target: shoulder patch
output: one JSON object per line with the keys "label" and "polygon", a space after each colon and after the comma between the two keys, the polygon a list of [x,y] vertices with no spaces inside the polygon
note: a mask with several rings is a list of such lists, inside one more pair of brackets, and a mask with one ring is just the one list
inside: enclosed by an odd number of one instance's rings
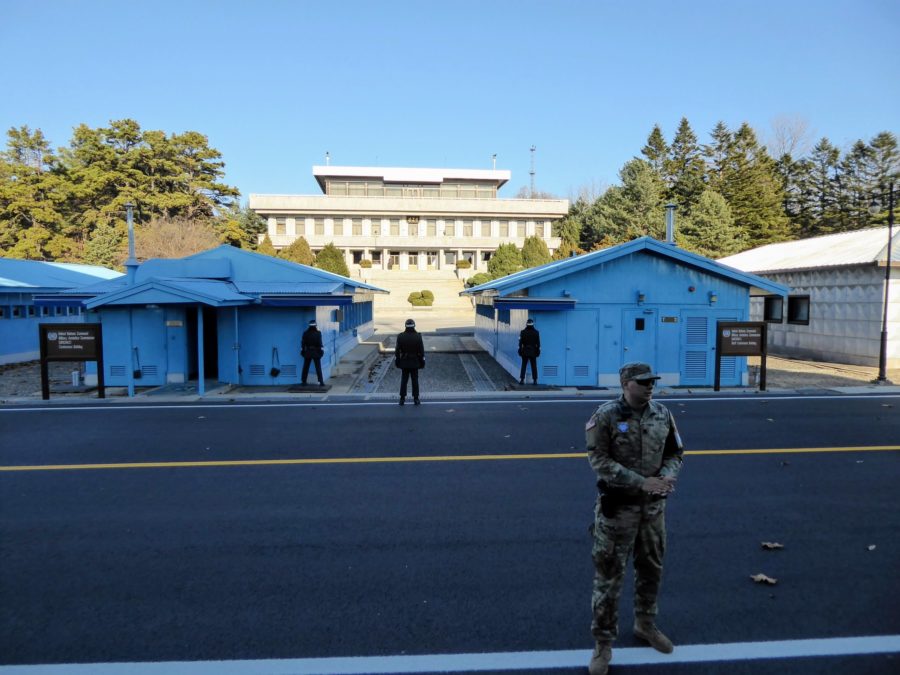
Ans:
{"label": "shoulder patch", "polygon": [[597,424],[596,420],[594,416],[592,416],[585,425],[585,431],[587,431],[595,427]]}

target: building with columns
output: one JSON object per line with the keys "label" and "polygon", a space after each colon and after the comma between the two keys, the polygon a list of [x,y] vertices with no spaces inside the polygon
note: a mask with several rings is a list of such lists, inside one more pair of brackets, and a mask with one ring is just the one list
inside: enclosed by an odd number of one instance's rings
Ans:
{"label": "building with columns", "polygon": [[486,270],[488,260],[501,243],[515,243],[520,249],[527,237],[537,236],[543,239],[552,253],[560,246],[560,238],[553,235],[553,224],[568,214],[568,199],[498,199],[498,191],[510,178],[510,171],[498,170],[329,166],[313,166],[313,174],[322,190],[323,195],[285,195],[251,194],[248,206],[268,221],[268,234],[276,250],[284,248],[302,235],[315,253],[330,242],[343,251],[351,269],[368,258],[373,268],[391,270],[421,270],[454,269],[458,260],[468,259],[474,271]]}

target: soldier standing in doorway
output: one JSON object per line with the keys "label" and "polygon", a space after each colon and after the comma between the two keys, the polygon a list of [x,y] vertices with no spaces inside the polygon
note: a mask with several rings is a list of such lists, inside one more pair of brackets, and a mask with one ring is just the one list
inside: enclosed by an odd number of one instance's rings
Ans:
{"label": "soldier standing in doorway", "polygon": [[589,462],[597,475],[599,496],[594,515],[592,556],[595,568],[592,598],[594,650],[589,666],[589,675],[607,675],[612,645],[618,633],[618,604],[628,560],[633,554],[635,575],[633,634],[661,652],[672,653],[674,644],[656,627],[657,597],[660,586],[666,541],[665,516],[666,499],[672,492],[683,461],[683,446],[672,415],[662,404],[652,401],[653,386],[659,378],[647,363],[631,362],[620,367],[620,379],[624,394],[619,399],[602,404],[586,423],[586,443]]}
{"label": "soldier standing in doorway", "polygon": [[526,366],[530,361],[533,384],[537,385],[537,359],[540,355],[540,334],[538,330],[534,328],[534,321],[529,318],[526,322],[526,327],[520,333],[518,348],[518,353],[521,358],[521,363],[519,385],[523,385],[526,372]]}
{"label": "soldier standing in doorway", "polygon": [[310,367],[310,362],[314,363],[319,385],[324,386],[320,360],[324,355],[322,336],[317,327],[317,322],[314,320],[309,321],[307,330],[303,333],[301,343],[301,354],[303,361],[301,384],[306,386]]}

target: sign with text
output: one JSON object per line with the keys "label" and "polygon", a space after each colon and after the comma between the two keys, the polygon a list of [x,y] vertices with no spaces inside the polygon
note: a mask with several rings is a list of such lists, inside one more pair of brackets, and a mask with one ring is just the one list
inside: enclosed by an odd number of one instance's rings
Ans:
{"label": "sign with text", "polygon": [[746,322],[718,321],[716,331],[716,352],[714,390],[720,391],[721,363],[722,357],[749,356],[760,356],[759,385],[761,391],[766,391],[767,326],[765,322]]}
{"label": "sign with text", "polygon": [[766,341],[766,324],[762,322],[719,322],[718,327],[721,343],[720,353],[724,356],[761,356],[765,349]]}
{"label": "sign with text", "polygon": [[48,363],[54,361],[97,361],[98,397],[105,398],[103,357],[102,334],[102,324],[70,323],[55,323],[53,324],[39,324],[39,339],[42,387],[42,398],[47,401],[50,397]]}
{"label": "sign with text", "polygon": [[40,324],[42,346],[45,346],[45,359],[52,361],[56,360],[69,361],[93,361],[98,359],[101,328],[101,324]]}

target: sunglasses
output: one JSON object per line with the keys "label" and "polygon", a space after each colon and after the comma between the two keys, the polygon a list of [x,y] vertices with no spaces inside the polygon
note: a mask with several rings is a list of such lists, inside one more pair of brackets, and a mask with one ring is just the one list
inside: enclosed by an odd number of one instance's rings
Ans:
{"label": "sunglasses", "polygon": [[635,379],[634,382],[635,382],[640,385],[646,387],[652,387],[654,386],[656,381],[654,379],[642,380]]}

